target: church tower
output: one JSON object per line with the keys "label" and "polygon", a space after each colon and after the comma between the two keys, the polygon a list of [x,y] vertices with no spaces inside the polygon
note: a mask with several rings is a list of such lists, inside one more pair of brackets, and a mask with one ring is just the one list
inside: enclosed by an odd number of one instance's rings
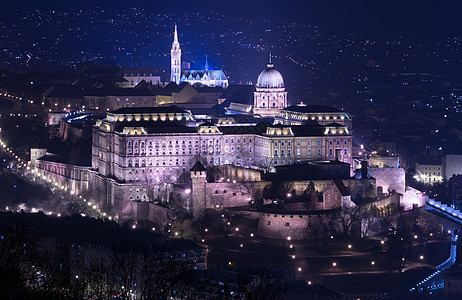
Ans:
{"label": "church tower", "polygon": [[178,40],[177,27],[176,23],[175,25],[174,40],[172,44],[171,55],[171,76],[170,81],[179,84],[181,75],[181,51],[180,46]]}

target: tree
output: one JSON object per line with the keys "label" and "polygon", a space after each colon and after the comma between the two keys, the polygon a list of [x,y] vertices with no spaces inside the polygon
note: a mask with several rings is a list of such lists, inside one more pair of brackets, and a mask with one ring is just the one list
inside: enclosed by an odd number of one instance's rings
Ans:
{"label": "tree", "polygon": [[289,194],[292,194],[294,187],[294,183],[291,181],[284,181],[278,176],[274,176],[274,177],[271,183],[263,189],[263,196],[264,198],[275,199],[280,199],[278,200],[283,201],[286,199],[290,198]]}
{"label": "tree", "polygon": [[258,206],[262,205],[262,191],[260,187],[261,186],[256,185],[255,182],[249,181],[241,181],[236,184],[237,190],[241,192],[243,194],[249,195],[251,201],[250,205],[259,207]]}
{"label": "tree", "polygon": [[351,207],[345,206],[338,212],[331,215],[331,221],[338,224],[340,228],[341,232],[344,236],[351,236],[355,233],[353,229],[355,225],[360,227],[362,218],[367,218],[369,211],[366,207],[354,206]]}
{"label": "tree", "polygon": [[267,269],[259,271],[254,275],[243,273],[238,274],[238,291],[242,298],[247,300],[272,299],[283,299],[284,294],[287,289],[287,285],[279,280],[275,279]]}
{"label": "tree", "polygon": [[322,234],[325,227],[325,226],[324,222],[322,218],[313,216],[313,217],[309,219],[308,226],[308,237],[313,237],[317,245],[318,241]]}

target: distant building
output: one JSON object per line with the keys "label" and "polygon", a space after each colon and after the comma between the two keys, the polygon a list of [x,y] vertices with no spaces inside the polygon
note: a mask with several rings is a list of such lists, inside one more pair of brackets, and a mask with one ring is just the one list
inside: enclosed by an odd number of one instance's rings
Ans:
{"label": "distant building", "polygon": [[182,82],[187,82],[192,85],[227,88],[228,86],[228,79],[222,70],[210,70],[206,59],[205,66],[203,70],[182,70],[181,54],[181,50],[180,45],[178,39],[177,27],[175,24],[174,40],[172,44],[171,55],[171,72],[170,81],[179,84]]}
{"label": "distant building", "polygon": [[439,183],[443,181],[443,166],[442,159],[438,157],[432,158],[422,158],[416,162],[415,167],[415,176],[416,180],[420,181],[426,184],[433,185],[431,184]]}
{"label": "distant building", "polygon": [[141,82],[144,81],[147,83],[154,85],[160,85],[162,84],[160,75],[158,76],[150,74],[141,74],[137,73],[139,74],[124,74],[123,78],[127,81],[126,82],[118,83],[119,86],[123,88],[132,88],[136,86]]}
{"label": "distant building", "polygon": [[452,154],[454,155],[445,155],[444,160],[444,179],[448,180],[452,177],[458,175],[462,175],[462,155],[458,155]]}

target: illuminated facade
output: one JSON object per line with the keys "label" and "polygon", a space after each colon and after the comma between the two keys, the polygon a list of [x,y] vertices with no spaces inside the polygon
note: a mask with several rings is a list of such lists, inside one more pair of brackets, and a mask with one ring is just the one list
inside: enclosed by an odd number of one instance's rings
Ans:
{"label": "illuminated facade", "polygon": [[255,92],[254,93],[254,101],[253,110],[254,114],[260,115],[264,117],[269,116],[273,117],[278,114],[279,111],[287,107],[287,92],[285,91],[283,78],[279,71],[276,70],[271,62],[271,57],[270,62],[267,64],[267,68],[261,72],[258,78]]}
{"label": "illuminated facade", "polygon": [[421,181],[425,184],[432,185],[437,183],[441,183],[443,180],[443,164],[441,159],[436,159],[432,160],[428,159],[429,160],[423,160],[416,162],[415,169],[416,174],[414,177],[417,181]]}
{"label": "illuminated facade", "polygon": [[178,40],[177,27],[175,24],[174,40],[172,44],[171,55],[171,76],[170,81],[175,82],[178,84],[182,82],[187,82],[192,85],[206,86],[215,87],[220,87],[227,88],[229,83],[228,84],[228,79],[222,70],[209,70],[209,67],[207,61],[206,62],[204,70],[181,70],[181,51],[179,42]]}
{"label": "illuminated facade", "polygon": [[151,201],[162,198],[159,194],[166,184],[176,183],[189,175],[189,171],[198,160],[207,166],[228,164],[267,169],[278,165],[293,164],[310,160],[340,160],[351,164],[351,153],[352,137],[347,128],[339,124],[323,125],[302,125],[296,126],[274,125],[264,122],[253,124],[237,124],[226,119],[222,119],[215,123],[205,123],[197,125],[191,113],[174,106],[147,108],[123,108],[108,114],[106,118],[98,121],[93,129],[92,148],[92,168],[89,173],[90,190],[102,200],[101,207],[108,209],[120,210],[123,203],[127,201]]}

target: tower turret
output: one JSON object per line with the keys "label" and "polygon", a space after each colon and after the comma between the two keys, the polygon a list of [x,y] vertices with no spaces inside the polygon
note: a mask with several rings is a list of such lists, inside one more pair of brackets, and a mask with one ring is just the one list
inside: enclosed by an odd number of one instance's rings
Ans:
{"label": "tower turret", "polygon": [[199,217],[206,208],[206,170],[204,166],[198,161],[197,161],[190,171],[191,172],[192,188],[192,205],[193,217],[195,218]]}

